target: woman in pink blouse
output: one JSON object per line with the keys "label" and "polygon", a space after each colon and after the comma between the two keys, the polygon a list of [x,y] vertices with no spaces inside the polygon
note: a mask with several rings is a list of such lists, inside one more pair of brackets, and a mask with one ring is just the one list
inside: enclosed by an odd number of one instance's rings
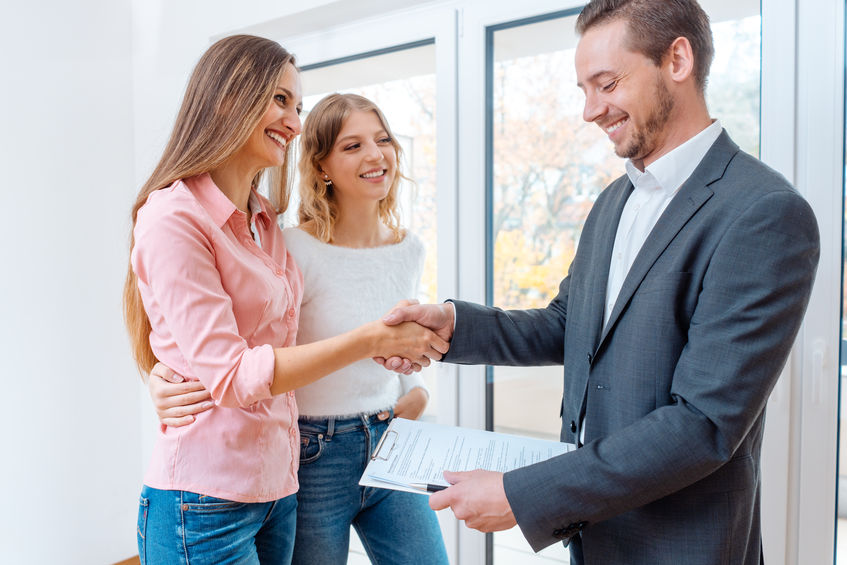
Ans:
{"label": "woman in pink blouse", "polygon": [[[219,40],[202,56],[192,75],[170,139],[158,166],[142,188],[134,206],[130,265],[124,293],[125,314],[136,360],[142,372],[149,372],[157,359],[208,390],[219,409],[198,413],[194,426],[161,428],[141,494],[138,530],[139,551],[143,563],[289,563],[294,539],[299,439],[293,390],[360,359],[397,355],[425,365],[446,351],[447,344],[432,332],[413,324],[392,328],[377,320],[336,337],[295,347],[303,277],[286,249],[276,218],[288,201],[288,145],[300,132],[301,87],[294,58],[275,42],[243,34]],[[270,200],[255,191],[265,171],[270,173]]]}

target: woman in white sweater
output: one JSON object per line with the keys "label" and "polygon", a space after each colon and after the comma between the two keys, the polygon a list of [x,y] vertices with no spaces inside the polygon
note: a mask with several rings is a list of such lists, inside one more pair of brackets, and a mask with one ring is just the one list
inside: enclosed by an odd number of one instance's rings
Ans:
{"label": "woman in white sweater", "polygon": [[[304,344],[335,336],[382,315],[399,301],[416,295],[425,252],[419,239],[398,226],[397,191],[402,175],[398,168],[400,148],[379,108],[365,97],[349,94],[333,94],[322,99],[307,116],[301,136],[299,227],[284,230],[285,243],[304,275],[304,290],[297,343]],[[437,518],[423,495],[358,486],[358,481],[369,458],[392,416],[418,418],[425,407],[429,396],[418,372],[398,375],[367,359],[342,369],[296,391],[301,441],[296,539],[293,564],[345,564],[352,524],[373,562],[399,564],[448,564]],[[175,397],[176,386],[151,378],[152,395],[163,423],[178,424],[190,421],[190,413],[208,408],[202,390]]]}

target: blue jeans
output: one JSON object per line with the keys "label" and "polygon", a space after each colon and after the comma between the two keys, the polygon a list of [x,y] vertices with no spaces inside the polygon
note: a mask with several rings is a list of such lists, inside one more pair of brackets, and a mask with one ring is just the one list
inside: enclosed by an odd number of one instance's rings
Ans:
{"label": "blue jeans", "polygon": [[363,416],[338,420],[331,418],[317,420],[306,417],[300,418],[301,448],[296,536],[293,561],[294,565],[338,565],[347,563],[350,526],[355,528],[372,563],[380,565],[448,565],[447,556],[436,515],[429,507],[427,496],[383,489],[360,487],[358,483],[371,454],[390,420],[381,421],[375,416]]}
{"label": "blue jeans", "polygon": [[242,564],[246,565],[289,564],[291,559],[296,521],[296,496],[292,495],[268,503],[240,503],[185,491],[161,490],[144,486],[141,492],[137,532],[140,561],[142,565]]}

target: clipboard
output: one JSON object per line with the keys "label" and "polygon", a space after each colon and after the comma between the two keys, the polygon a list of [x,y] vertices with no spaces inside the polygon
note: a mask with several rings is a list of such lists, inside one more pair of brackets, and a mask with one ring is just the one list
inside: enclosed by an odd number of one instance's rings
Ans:
{"label": "clipboard", "polygon": [[505,472],[567,453],[575,448],[573,444],[515,435],[395,418],[390,423],[374,450],[359,482],[360,485],[423,494],[430,494],[424,490],[410,486],[414,484],[449,486],[443,477],[443,470],[466,471],[477,469]]}

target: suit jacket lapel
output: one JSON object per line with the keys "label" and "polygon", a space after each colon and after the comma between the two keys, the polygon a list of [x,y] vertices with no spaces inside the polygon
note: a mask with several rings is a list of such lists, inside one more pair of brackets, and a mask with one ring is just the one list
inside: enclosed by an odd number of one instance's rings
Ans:
{"label": "suit jacket lapel", "polygon": [[588,288],[592,289],[588,304],[589,320],[588,334],[595,344],[599,340],[605,312],[606,290],[608,285],[609,269],[618,224],[626,203],[634,188],[628,177],[624,175],[610,187],[613,193],[609,203],[610,209],[610,216],[608,221],[604,220],[598,228],[597,233],[594,239],[601,246],[597,254],[598,260],[593,267],[593,275]]}
{"label": "suit jacket lapel", "polygon": [[710,185],[721,178],[729,162],[738,150],[738,146],[732,141],[724,130],[689,179],[685,181],[677,194],[671,201],[644,243],[624,281],[608,322],[604,328],[598,345],[598,349],[612,330],[627,304],[655,262],[689,220],[713,194]]}

